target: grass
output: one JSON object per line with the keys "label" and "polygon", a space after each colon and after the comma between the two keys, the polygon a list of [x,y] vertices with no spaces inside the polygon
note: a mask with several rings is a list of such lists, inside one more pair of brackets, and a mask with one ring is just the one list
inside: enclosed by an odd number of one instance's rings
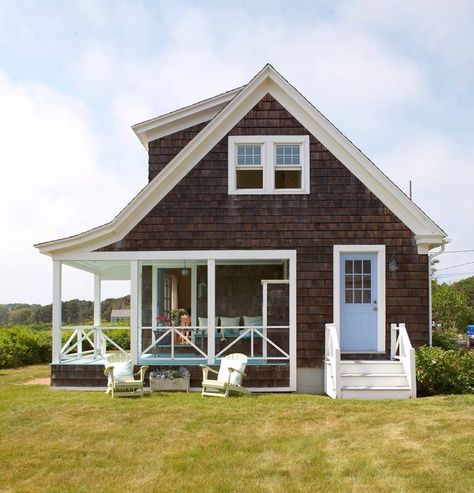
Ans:
{"label": "grass", "polygon": [[321,396],[272,394],[226,399],[203,399],[199,394],[156,394],[140,399],[112,399],[102,393],[55,391],[43,386],[20,386],[21,382],[48,375],[48,366],[34,366],[13,370],[0,370],[0,492],[117,492],[124,491],[194,492],[409,492],[474,491],[474,433],[474,396],[444,396],[405,401],[335,401]]}

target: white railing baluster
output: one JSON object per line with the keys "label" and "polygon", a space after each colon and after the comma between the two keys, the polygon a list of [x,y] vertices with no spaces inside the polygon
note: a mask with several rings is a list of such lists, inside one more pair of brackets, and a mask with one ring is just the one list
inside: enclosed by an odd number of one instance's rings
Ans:
{"label": "white railing baluster", "polygon": [[[61,347],[59,361],[72,361],[87,357],[93,360],[100,356],[105,357],[107,352],[101,348],[105,345],[108,340],[114,347],[123,353],[127,352],[110,337],[103,333],[103,330],[119,330],[128,329],[128,327],[114,327],[92,326],[63,326],[60,330],[65,331],[71,330],[73,331],[65,344]],[[84,350],[83,342],[89,342],[91,349]]]}
{"label": "white railing baluster", "polygon": [[415,354],[415,350],[412,345],[410,340],[404,323],[397,324],[391,324],[391,358],[398,360],[402,363],[409,387],[410,386],[411,398],[416,398],[416,375]]}
{"label": "white railing baluster", "polygon": [[325,372],[324,381],[325,391],[330,397],[337,398],[341,398],[341,367],[340,363],[341,359],[341,355],[337,331],[336,325],[333,323],[329,323],[325,325]]}

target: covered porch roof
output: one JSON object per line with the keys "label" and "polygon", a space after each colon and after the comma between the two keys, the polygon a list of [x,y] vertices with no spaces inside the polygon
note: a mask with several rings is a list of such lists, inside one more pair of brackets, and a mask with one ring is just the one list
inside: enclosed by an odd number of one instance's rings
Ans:
{"label": "covered porch roof", "polygon": [[[71,267],[94,274],[98,274],[101,280],[130,280],[130,260],[119,259],[99,260],[92,260],[83,259],[79,260],[64,260],[62,263]],[[208,256],[204,254],[202,259],[189,259],[186,251],[183,250],[181,259],[150,259],[141,261],[141,265],[158,265],[163,268],[177,268],[190,267],[198,265],[206,265]],[[236,258],[232,259],[221,259],[216,262],[219,265],[274,265],[281,264],[287,259],[283,256],[282,258],[252,259],[253,258],[243,259]]]}

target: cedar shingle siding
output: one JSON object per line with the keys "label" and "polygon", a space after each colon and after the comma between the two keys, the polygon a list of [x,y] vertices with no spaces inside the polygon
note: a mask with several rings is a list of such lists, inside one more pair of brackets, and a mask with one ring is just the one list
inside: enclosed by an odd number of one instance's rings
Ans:
{"label": "cedar shingle siding", "polygon": [[[405,322],[413,344],[417,346],[427,343],[428,334],[428,268],[426,255],[418,255],[413,233],[391,212],[314,137],[310,135],[311,191],[310,195],[227,195],[227,135],[301,135],[310,133],[274,99],[269,94],[262,99],[124,239],[102,249],[106,251],[137,250],[264,249],[297,249],[297,345],[298,367],[321,366],[324,348],[324,323],[333,321],[333,244],[386,244],[387,261],[394,255],[399,263],[399,270],[394,273],[387,271],[386,285],[387,349],[390,341],[389,322]],[[205,124],[201,124],[150,143],[149,174],[152,179]]]}

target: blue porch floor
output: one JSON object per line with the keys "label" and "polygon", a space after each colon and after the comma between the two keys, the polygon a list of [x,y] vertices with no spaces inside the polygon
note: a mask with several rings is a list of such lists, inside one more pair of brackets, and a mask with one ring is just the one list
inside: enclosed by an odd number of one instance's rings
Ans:
{"label": "blue porch floor", "polygon": [[[185,358],[172,360],[168,358],[157,358],[152,355],[147,355],[139,359],[138,365],[186,366],[190,366],[202,364],[207,364],[207,358]],[[105,357],[100,357],[94,358],[88,355],[81,358],[72,359],[65,361],[61,361],[60,364],[81,365],[104,365],[106,361]],[[288,361],[274,360],[267,360],[266,363],[263,359],[255,358],[249,358],[247,365],[264,365],[281,366],[288,365]]]}

